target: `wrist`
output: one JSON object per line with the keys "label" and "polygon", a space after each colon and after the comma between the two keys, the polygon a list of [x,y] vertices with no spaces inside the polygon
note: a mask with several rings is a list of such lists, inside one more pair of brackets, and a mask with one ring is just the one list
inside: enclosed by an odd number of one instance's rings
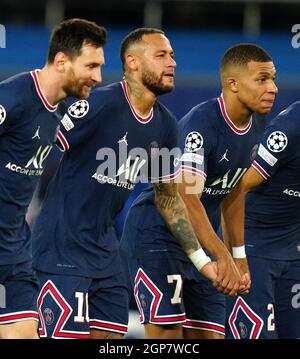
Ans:
{"label": "wrist", "polygon": [[201,247],[199,249],[192,253],[188,255],[189,259],[190,259],[197,269],[199,272],[207,263],[211,262],[210,256],[209,258]]}
{"label": "wrist", "polygon": [[232,247],[232,254],[233,258],[238,259],[246,258],[245,246],[243,245],[244,246]]}

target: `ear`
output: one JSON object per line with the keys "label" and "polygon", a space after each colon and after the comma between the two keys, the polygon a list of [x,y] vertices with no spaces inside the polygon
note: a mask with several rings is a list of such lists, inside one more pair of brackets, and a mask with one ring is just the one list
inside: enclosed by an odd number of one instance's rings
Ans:
{"label": "ear", "polygon": [[236,77],[230,76],[225,79],[225,83],[226,87],[232,91],[232,92],[237,93],[238,91],[238,81]]}
{"label": "ear", "polygon": [[127,67],[132,71],[136,71],[138,68],[138,60],[136,56],[136,55],[131,54],[127,54],[125,58],[126,64]]}
{"label": "ear", "polygon": [[65,69],[65,65],[68,60],[68,56],[64,53],[60,51],[55,56],[54,61],[54,65],[56,69],[60,72],[63,72]]}

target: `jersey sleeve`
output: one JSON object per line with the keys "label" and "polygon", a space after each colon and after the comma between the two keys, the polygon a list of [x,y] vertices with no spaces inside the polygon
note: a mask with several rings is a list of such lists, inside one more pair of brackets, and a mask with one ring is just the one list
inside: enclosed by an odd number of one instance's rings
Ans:
{"label": "jersey sleeve", "polygon": [[11,128],[18,123],[24,110],[24,104],[20,101],[20,97],[14,96],[9,90],[5,88],[0,88],[0,137]]}
{"label": "jersey sleeve", "polygon": [[62,117],[59,130],[57,134],[57,145],[61,150],[65,151],[87,140],[93,133],[99,121],[99,117],[106,104],[105,97],[102,92],[97,90],[92,92],[88,99],[77,100],[73,98],[69,98],[65,103],[63,111],[61,113]]}
{"label": "jersey sleeve", "polygon": [[207,119],[207,114],[203,111],[196,109],[192,109],[189,113],[182,118],[179,123],[179,143],[182,154],[180,161],[180,170],[183,172],[188,172],[200,176],[206,181],[208,160],[211,151],[214,146],[214,141],[216,137],[208,120]]}
{"label": "jersey sleeve", "polygon": [[292,126],[288,125],[293,122],[287,118],[287,113],[285,112],[280,114],[267,126],[260,144],[259,145],[257,153],[252,165],[265,179],[267,179],[274,175],[279,169],[293,157],[293,153],[295,150],[295,135]]}

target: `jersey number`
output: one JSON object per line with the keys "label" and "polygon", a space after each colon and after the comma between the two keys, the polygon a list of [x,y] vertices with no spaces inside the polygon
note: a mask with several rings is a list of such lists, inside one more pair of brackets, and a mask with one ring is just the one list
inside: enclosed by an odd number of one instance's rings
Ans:
{"label": "jersey number", "polygon": [[[77,298],[78,302],[78,310],[77,314],[74,318],[74,322],[79,323],[83,323],[84,321],[89,322],[88,305],[88,293],[79,292],[75,292],[75,298]],[[85,308],[85,319],[83,315],[84,310],[84,306]]]}
{"label": "jersey number", "polygon": [[271,303],[269,303],[267,307],[268,311],[270,311],[270,313],[268,317],[267,324],[267,330],[270,331],[275,331],[275,325],[274,318],[275,320],[274,309],[274,305]]}
{"label": "jersey number", "polygon": [[300,284],[295,284],[294,286],[293,284],[292,290],[291,288],[292,293],[297,293],[293,296],[292,301],[292,307],[296,309],[300,308]]}
{"label": "jersey number", "polygon": [[171,297],[171,304],[180,304],[181,302],[181,296],[182,283],[182,279],[181,275],[175,274],[177,275],[168,275],[167,277],[168,283],[172,284],[175,280],[176,284],[175,291],[173,297],[172,299]]}

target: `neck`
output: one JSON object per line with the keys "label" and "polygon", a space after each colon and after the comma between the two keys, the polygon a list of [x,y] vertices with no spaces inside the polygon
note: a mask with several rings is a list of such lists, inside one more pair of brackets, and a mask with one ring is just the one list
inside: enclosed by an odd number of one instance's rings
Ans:
{"label": "neck", "polygon": [[37,73],[39,80],[40,86],[43,92],[43,93],[50,104],[54,106],[57,104],[62,100],[67,97],[67,95],[62,88],[62,80],[53,67],[53,66],[47,64],[42,70]]}
{"label": "neck", "polygon": [[156,102],[156,96],[150,91],[141,83],[133,78],[131,75],[126,75],[126,79],[128,94],[131,103],[138,114],[142,116],[147,116]]}
{"label": "neck", "polygon": [[239,101],[235,95],[225,91],[223,91],[223,97],[227,113],[232,122],[234,123],[236,127],[240,128],[244,128],[249,122],[251,120],[252,112],[247,108]]}

